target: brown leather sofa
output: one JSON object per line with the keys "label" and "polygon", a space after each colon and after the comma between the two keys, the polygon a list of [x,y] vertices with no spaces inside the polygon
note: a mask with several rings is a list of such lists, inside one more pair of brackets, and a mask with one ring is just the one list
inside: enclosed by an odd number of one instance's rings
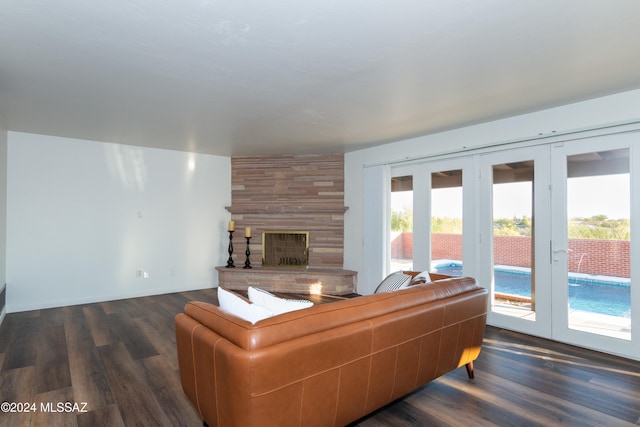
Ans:
{"label": "brown leather sofa", "polygon": [[469,375],[473,379],[473,362],[479,355],[483,339],[487,312],[487,291],[471,278],[452,278],[414,286],[394,292],[362,296],[279,315],[252,324],[205,302],[190,302],[176,318],[177,349],[182,386],[186,394],[196,407],[205,423],[211,426],[288,426],[343,425],[358,419],[450,371],[466,364]]}

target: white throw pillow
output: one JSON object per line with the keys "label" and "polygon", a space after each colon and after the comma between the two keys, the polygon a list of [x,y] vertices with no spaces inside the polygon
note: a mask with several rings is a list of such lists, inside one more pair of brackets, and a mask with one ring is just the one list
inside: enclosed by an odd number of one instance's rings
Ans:
{"label": "white throw pillow", "polygon": [[415,276],[411,281],[411,285],[422,284],[431,282],[431,280],[430,275],[428,271],[423,271]]}
{"label": "white throw pillow", "polygon": [[306,308],[313,306],[311,301],[299,299],[292,299],[280,298],[263,289],[252,287],[248,287],[248,292],[249,300],[255,304],[262,306],[271,311],[276,315]]}
{"label": "white throw pillow", "polygon": [[414,277],[414,279],[423,278],[424,278],[426,282],[431,282],[431,280],[430,275],[428,271],[423,271]]}
{"label": "white throw pillow", "polygon": [[388,276],[380,283],[375,291],[375,293],[393,292],[394,291],[405,288],[409,286],[411,282],[411,276],[400,271],[391,274]]}
{"label": "white throw pillow", "polygon": [[249,301],[234,293],[218,287],[218,299],[220,308],[254,324],[260,320],[273,316],[273,312],[262,306],[250,303]]}

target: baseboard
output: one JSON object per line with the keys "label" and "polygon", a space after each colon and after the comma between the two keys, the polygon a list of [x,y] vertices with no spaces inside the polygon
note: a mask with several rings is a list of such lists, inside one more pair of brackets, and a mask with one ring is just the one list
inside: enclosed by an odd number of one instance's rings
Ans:
{"label": "baseboard", "polygon": [[104,296],[82,298],[50,301],[46,304],[37,304],[17,305],[12,303],[11,308],[11,313],[46,309],[78,305],[98,303],[108,301],[115,301],[124,299],[137,298],[148,296],[167,294],[212,288],[212,285],[201,287],[174,287],[161,289],[145,290],[141,290],[137,292],[126,293],[122,293]]}

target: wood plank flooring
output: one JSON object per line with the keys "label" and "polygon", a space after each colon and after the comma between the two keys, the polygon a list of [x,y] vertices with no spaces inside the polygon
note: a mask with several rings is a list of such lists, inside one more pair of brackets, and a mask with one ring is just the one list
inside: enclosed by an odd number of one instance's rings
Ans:
{"label": "wood plank flooring", "polygon": [[[34,405],[36,411],[19,413],[0,413],[0,426],[202,426],[198,413],[181,390],[175,346],[174,317],[190,299],[216,302],[216,291],[211,289],[76,306],[9,314],[0,328],[0,402]],[[469,380],[464,367],[452,372],[357,422],[352,426],[621,426],[640,425],[640,363],[503,330],[488,327],[482,352],[475,364],[475,380]],[[86,406],[83,411],[58,411],[57,404],[67,402]],[[329,302],[331,298],[314,298],[318,302]]]}

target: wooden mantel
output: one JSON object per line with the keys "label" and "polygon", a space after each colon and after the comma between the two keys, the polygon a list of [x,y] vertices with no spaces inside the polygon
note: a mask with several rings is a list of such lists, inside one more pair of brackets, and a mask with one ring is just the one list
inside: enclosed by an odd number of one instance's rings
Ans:
{"label": "wooden mantel", "polygon": [[341,295],[355,293],[357,289],[357,272],[349,270],[328,268],[284,268],[256,267],[249,269],[239,267],[233,268],[217,267],[219,284],[226,289],[239,290],[246,290],[250,286],[275,292],[312,293],[318,294]]}

